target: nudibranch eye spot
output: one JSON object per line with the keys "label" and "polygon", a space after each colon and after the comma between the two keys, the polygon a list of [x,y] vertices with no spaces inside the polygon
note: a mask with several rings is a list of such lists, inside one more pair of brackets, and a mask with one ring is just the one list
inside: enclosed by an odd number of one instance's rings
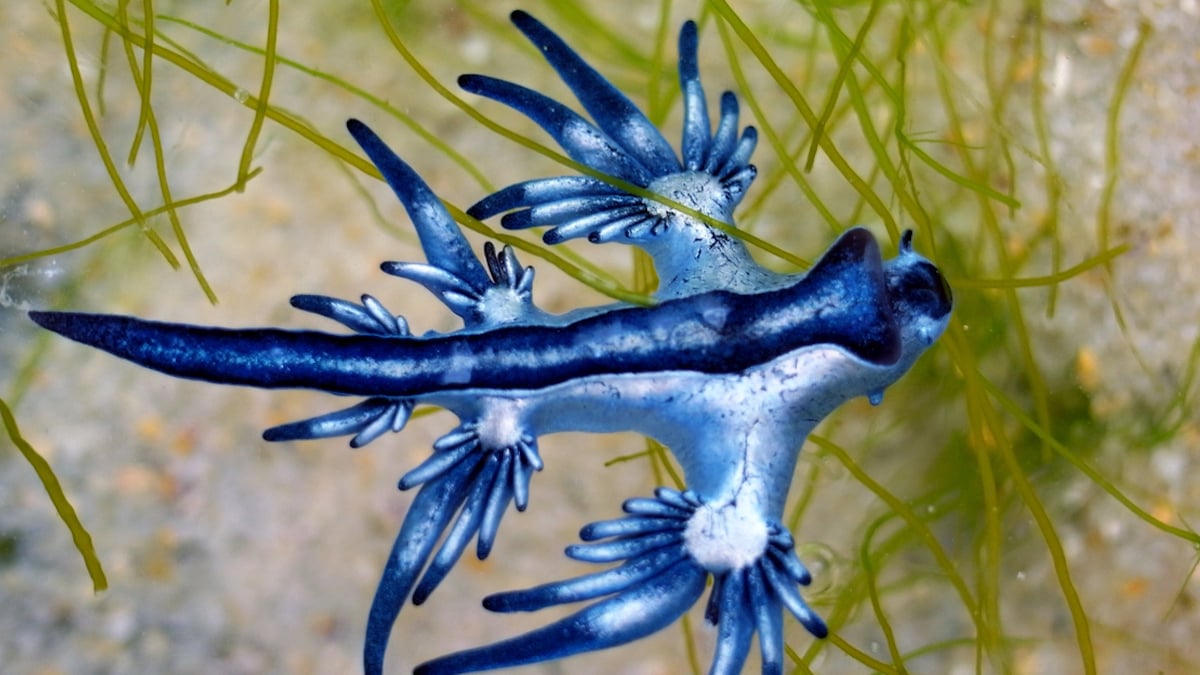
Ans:
{"label": "nudibranch eye spot", "polygon": [[511,229],[544,227],[547,244],[578,238],[638,246],[651,256],[659,282],[652,307],[615,303],[553,315],[534,305],[532,268],[522,267],[512,249],[486,244],[481,260],[430,187],[365,124],[351,119],[346,127],[395,192],[417,231],[427,262],[385,262],[384,272],[422,285],[463,321],[460,329],[413,336],[407,322],[370,294],[356,302],[315,295],[294,296],[292,306],[340,323],[340,333],[269,328],[223,329],[98,314],[31,311],[31,319],[48,330],[172,376],[262,388],[308,388],[362,399],[346,408],[268,429],[263,438],[280,442],[348,435],[356,448],[402,430],[418,403],[445,408],[460,421],[435,442],[430,456],[399,479],[400,489],[416,489],[368,612],[363,654],[364,672],[382,674],[388,641],[404,604],[425,602],[472,543],[479,559],[490,555],[506,511],[528,507],[532,475],[544,468],[538,439],[557,432],[639,432],[672,451],[687,485],[625,500],[622,517],[586,524],[567,556],[606,567],[579,577],[486,597],[483,606],[494,612],[531,611],[561,604],[584,603],[576,612],[527,634],[424,662],[415,673],[440,675],[530,664],[621,645],[671,625],[708,593],[705,618],[717,628],[712,674],[739,674],[757,634],[764,673],[782,673],[784,612],[819,639],[830,630],[800,592],[812,579],[782,518],[798,453],[814,426],[849,399],[866,396],[874,403],[944,331],[952,308],[952,292],[935,265],[914,251],[911,231],[902,236],[897,257],[884,261],[874,236],[859,227],[843,232],[806,274],[780,274],[758,265],[739,238],[709,225],[710,220],[736,228],[733,211],[755,178],[753,127],[739,130],[737,97],[725,91],[714,130],[698,74],[698,26],[689,20],[679,32],[679,70],[685,126],[678,154],[642,111],[543,24],[520,10],[511,19],[568,85],[587,115],[522,86],[479,74],[460,77],[462,88],[512,108],[536,122],[577,162],[702,214],[703,219],[586,175],[526,179],[482,198],[467,213]]}

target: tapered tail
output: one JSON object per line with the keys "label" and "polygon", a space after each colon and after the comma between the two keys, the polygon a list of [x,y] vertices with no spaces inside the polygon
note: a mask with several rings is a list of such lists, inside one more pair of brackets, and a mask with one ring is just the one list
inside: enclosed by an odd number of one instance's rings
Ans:
{"label": "tapered tail", "polygon": [[362,335],[336,335],[313,331],[293,331],[278,329],[225,329],[149,321],[126,316],[64,312],[32,311],[29,318],[41,326],[70,339],[172,376],[218,383],[270,388],[310,388],[341,394],[372,396],[411,396],[444,388],[453,374],[445,372],[445,359],[437,358],[428,344],[415,339]]}

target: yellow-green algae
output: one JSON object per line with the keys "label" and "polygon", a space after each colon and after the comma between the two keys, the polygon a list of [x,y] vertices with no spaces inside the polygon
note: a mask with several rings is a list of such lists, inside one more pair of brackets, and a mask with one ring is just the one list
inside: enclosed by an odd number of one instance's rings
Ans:
{"label": "yellow-green algae", "polygon": [[[897,241],[901,229],[916,229],[917,247],[944,268],[956,293],[956,315],[944,339],[876,408],[848,405],[812,438],[796,477],[788,523],[818,576],[810,599],[834,632],[821,642],[789,630],[788,653],[795,672],[945,672],[950,664],[970,664],[979,673],[1033,672],[1025,650],[1042,642],[1069,644],[1070,672],[1103,672],[1091,610],[1110,599],[1080,596],[1078,575],[1098,573],[1084,555],[1069,557],[1062,534],[1080,527],[1057,494],[1065,485],[1092,483],[1144,527],[1200,548],[1200,539],[1172,504],[1166,510],[1145,485],[1129,484],[1095,453],[1105,429],[1070,367],[1083,344],[1043,347],[1033,326],[1064,312],[1060,287],[1098,282],[1110,293],[1112,313],[1126,331],[1113,265],[1134,235],[1115,231],[1111,213],[1121,178],[1121,110],[1138,90],[1132,85],[1150,30],[1143,22],[1133,43],[1120,47],[1106,123],[1103,195],[1093,216],[1071,207],[1072,180],[1056,166],[1054,128],[1046,110],[1047,32],[1056,30],[1039,3],[903,1],[735,3],[711,0],[634,9],[632,4],[524,2],[669,129],[679,128],[673,39],[682,16],[696,17],[701,26],[702,70],[710,96],[733,85],[763,140],[755,158],[761,174],[739,216],[740,235],[779,268],[802,269],[837,231],[863,223]],[[38,303],[73,308],[94,267],[111,276],[152,265],[155,256],[193,276],[195,291],[186,301],[199,308],[234,290],[206,271],[188,241],[216,235],[189,218],[189,208],[244,192],[255,197],[256,175],[320,171],[352,184],[398,246],[412,244],[403,224],[389,223],[356,174],[379,178],[336,125],[308,120],[307,108],[280,101],[282,83],[341,93],[340,115],[397,121],[422,147],[410,160],[445,195],[445,184],[469,185],[464,200],[533,174],[486,169],[469,138],[493,132],[514,164],[535,153],[538,171],[595,173],[571,161],[508,110],[462,97],[438,66],[455,48],[436,41],[461,32],[502,46],[498,53],[516,56],[475,65],[474,70],[524,83],[543,65],[489,3],[372,2],[316,29],[328,35],[348,30],[395,73],[396,92],[358,85],[356,64],[289,52],[292,8],[276,0],[247,9],[57,0],[48,10],[58,24],[77,109],[112,185],[108,200],[129,212],[120,221],[56,224],[57,245],[0,253],[0,268],[41,264],[72,251],[90,252],[92,264],[74,256],[66,279]],[[160,119],[188,113],[159,92],[167,78],[197,97],[221,97],[240,103],[239,142],[215,150],[229,158],[227,173],[210,178],[218,188],[181,197],[170,185],[190,158],[161,135]],[[513,246],[610,297],[643,303],[655,280],[643,256],[615,270],[591,262],[587,246],[547,249],[534,234],[499,233],[447,204],[464,227]],[[106,586],[99,560],[48,464],[21,435],[7,405],[0,404],[7,435],[33,467],[74,539],[97,591]],[[15,409],[35,404],[37,372],[54,373],[59,355],[40,335],[18,354],[7,395]],[[1174,396],[1142,439],[1150,450],[1190,428],[1199,345]],[[643,463],[646,490],[681,480],[663,449],[649,442],[643,452],[596,458],[595,465]],[[274,164],[262,155],[264,138],[287,133],[318,147],[330,161],[312,165]],[[106,100],[119,77],[133,85],[132,126],[104,123],[116,112]],[[693,673],[707,660],[694,616],[678,628]],[[415,97],[445,101],[443,121],[412,114],[401,101]],[[81,395],[56,405],[65,419],[114,404]],[[226,53],[257,63],[257,77],[222,70]],[[127,177],[152,173],[157,195],[135,197]],[[219,13],[236,11],[257,22],[234,35]],[[469,121],[477,135],[445,140],[436,129]],[[1104,631],[1114,650],[1155,649]],[[1017,602],[1053,604],[1061,625]],[[1013,569],[1048,569],[1037,589]],[[315,250],[304,263],[317,265],[348,250]],[[114,149],[127,146],[130,167],[117,167]],[[567,541],[536,541],[550,557]],[[392,251],[370,252],[363,259],[401,257]],[[532,509],[554,509],[544,494]],[[523,524],[519,518],[505,528],[508,537]],[[280,276],[295,267],[277,259]],[[559,454],[548,444],[548,465]]]}

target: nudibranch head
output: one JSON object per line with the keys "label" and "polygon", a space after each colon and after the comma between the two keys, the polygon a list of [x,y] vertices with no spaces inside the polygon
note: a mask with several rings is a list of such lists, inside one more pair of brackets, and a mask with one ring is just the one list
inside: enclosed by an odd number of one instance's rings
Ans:
{"label": "nudibranch head", "polygon": [[946,328],[953,305],[952,292],[948,283],[938,268],[930,261],[913,250],[912,244],[913,232],[909,230],[902,235],[898,255],[886,263],[884,268],[885,280],[893,310],[901,327],[901,337],[904,355],[903,359],[905,371],[917,356],[936,341]]}

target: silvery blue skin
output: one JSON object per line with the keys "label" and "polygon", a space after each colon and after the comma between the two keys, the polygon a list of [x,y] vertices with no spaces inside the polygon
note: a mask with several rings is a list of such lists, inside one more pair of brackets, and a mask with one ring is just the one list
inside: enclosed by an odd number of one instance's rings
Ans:
{"label": "silvery blue skin", "polygon": [[[654,496],[627,500],[624,518],[588,524],[566,555],[581,561],[621,564],[586,576],[485,597],[484,606],[498,612],[529,611],[566,603],[596,601],[572,615],[523,636],[429,661],[415,670],[424,674],[460,673],[539,662],[631,642],[673,623],[698,600],[713,577],[705,617],[718,628],[711,674],[739,674],[757,632],[764,673],[782,673],[784,608],[817,638],[829,632],[797,590],[811,580],[781,519],[799,450],[812,427],[846,400],[863,395],[875,402],[944,331],[952,306],[950,289],[935,266],[913,251],[911,233],[904,233],[897,257],[883,261],[873,235],[857,227],[844,233],[806,274],[781,276],[756,264],[740,241],[657,200],[634,196],[595,177],[571,176],[533,180],[498,191],[469,209],[478,219],[499,215],[505,228],[545,226],[548,244],[579,237],[637,245],[652,255],[660,281],[655,306],[606,305],[555,317],[532,302],[533,269],[520,266],[512,250],[487,246],[482,264],[430,187],[362,123],[351,119],[347,127],[395,191],[417,229],[428,264],[387,262],[383,271],[424,285],[464,321],[461,331],[413,337],[403,319],[366,294],[360,304],[313,294],[292,297],[293,306],[334,320],[353,331],[352,335],[277,329],[223,329],[147,321],[129,316],[31,311],[33,321],[64,336],[167,374],[219,383],[272,388],[311,388],[365,399],[343,410],[266,430],[264,439],[278,441],[350,435],[356,447],[403,428],[415,403],[439,405],[457,413],[461,423],[435,443],[433,456],[400,479],[401,490],[421,486],[398,535],[370,610],[364,653],[365,672],[380,673],[391,628],[407,598],[421,605],[474,538],[480,559],[489,554],[508,504],[526,508],[531,475],[543,467],[536,439],[558,431],[640,431],[670,448],[685,474],[687,490],[658,489]],[[530,89],[475,74],[459,78],[462,87],[510,106],[539,123],[574,160],[733,226],[732,212],[756,175],[749,159],[757,138],[752,127],[739,132],[737,98],[725,92],[714,132],[698,76],[696,25],[688,21],[681,30],[679,70],[684,99],[682,161],[642,112],[542,24],[521,11],[511,17],[570,86],[594,122]]]}

